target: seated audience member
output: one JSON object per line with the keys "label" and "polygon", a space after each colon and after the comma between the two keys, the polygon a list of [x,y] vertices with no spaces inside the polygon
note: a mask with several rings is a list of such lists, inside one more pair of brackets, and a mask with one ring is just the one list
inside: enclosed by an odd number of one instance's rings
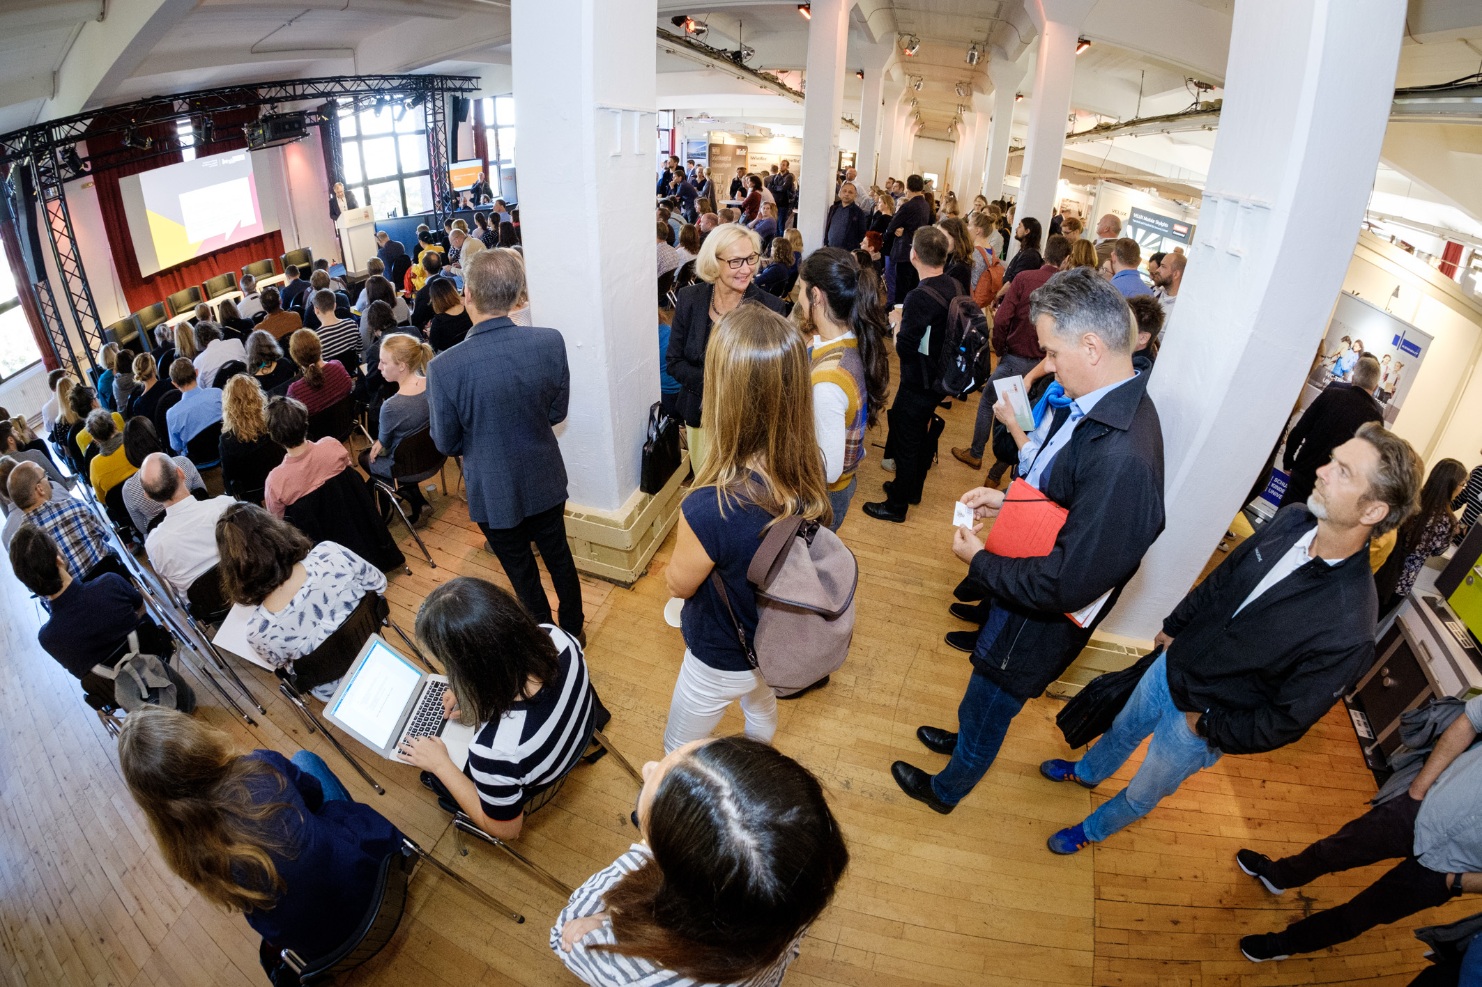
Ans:
{"label": "seated audience member", "polygon": [[159,372],[164,378],[168,380],[168,368],[175,358],[175,337],[174,328],[163,323],[155,328],[155,347],[151,354],[154,358]]}
{"label": "seated audience member", "polygon": [[191,320],[191,326],[208,321],[214,321],[214,314],[212,310],[212,306],[206,302],[200,302],[195,307],[193,317]]}
{"label": "seated audience member", "polygon": [[[385,381],[398,386],[398,391],[382,403],[379,415],[378,439],[362,456],[361,465],[369,474],[389,482],[396,449],[402,439],[427,427],[431,418],[426,388],[426,367],[432,356],[432,348],[409,334],[392,333],[383,339],[380,347],[379,370]],[[410,522],[415,525],[427,503],[416,483],[400,484],[397,492],[411,507]]]}
{"label": "seated audience member", "polygon": [[[129,420],[124,429],[124,452],[136,472],[125,481],[123,491],[124,504],[137,531],[142,535],[147,534],[150,523],[163,513],[165,506],[147,497],[142,484],[142,478],[137,471],[151,454],[165,452],[152,423],[148,418],[136,417]],[[184,455],[169,457],[183,472],[187,489],[205,492],[206,488],[195,465]]]}
{"label": "seated audience member", "polygon": [[362,348],[367,348],[374,344],[374,338],[370,332],[365,316],[372,304],[377,301],[384,301],[392,311],[393,325],[410,324],[410,310],[404,298],[396,292],[390,281],[383,277],[373,276],[367,279],[366,287],[362,295],[363,303],[359,311],[361,316],[360,333]]}
{"label": "seated audience member", "polygon": [[135,473],[137,468],[128,462],[123,445],[123,432],[116,426],[114,415],[102,409],[98,409],[88,414],[87,427],[98,446],[98,455],[91,460],[89,471],[89,479],[99,502],[104,502],[111,491]]}
{"label": "seated audience member", "polygon": [[239,340],[244,340],[254,328],[252,321],[242,315],[235,302],[229,298],[220,300],[217,304],[217,322],[222,328],[224,336],[230,335]]}
{"label": "seated audience member", "polygon": [[301,497],[319,488],[325,481],[351,467],[351,461],[342,443],[332,437],[326,437],[311,443],[307,438],[309,413],[301,402],[292,398],[275,397],[268,403],[267,414],[268,435],[286,452],[281,463],[268,474],[265,484],[264,505],[274,516],[282,517],[286,509]]}
{"label": "seated audience member", "polygon": [[262,954],[275,958],[288,949],[307,959],[327,956],[352,935],[375,898],[380,863],[401,846],[401,833],[372,807],[355,802],[318,755],[302,750],[289,759],[271,749],[239,754],[227,734],[181,712],[150,707],[128,715],[118,741],[119,764],[130,793],[139,805],[170,869],[214,906],[241,914],[263,941]]}
{"label": "seated audience member", "polygon": [[241,318],[251,322],[255,317],[263,312],[260,296],[257,286],[257,278],[253,275],[245,275],[239,283],[239,289],[244,296],[235,303],[238,314]]}
{"label": "seated audience member", "polygon": [[200,385],[193,363],[181,356],[170,368],[171,380],[182,395],[181,399],[167,411],[168,438],[172,449],[182,452],[187,449],[189,441],[212,425],[222,420],[221,413],[222,392],[218,388]]}
{"label": "seated audience member", "polygon": [[350,318],[338,318],[335,310],[336,296],[328,290],[319,290],[312,297],[312,307],[318,318],[319,327],[313,330],[319,338],[323,359],[342,363],[347,370],[358,368],[361,345],[360,327],[358,322]]}
{"label": "seated audience member", "polygon": [[720,210],[717,215],[719,221],[717,225],[723,225],[737,223],[740,219],[742,214],[737,208],[728,207]]}
{"label": "seated audience member", "polygon": [[465,769],[454,764],[442,742],[427,736],[410,741],[400,750],[403,759],[422,768],[424,782],[451,809],[455,803],[479,828],[502,839],[517,839],[521,832],[526,801],[569,771],[586,749],[596,722],[597,705],[580,643],[555,625],[536,623],[510,593],[482,579],[459,577],[435,588],[424,601],[417,616],[417,636],[448,672],[449,685],[445,708],[476,730]]}
{"label": "seated audience member", "polygon": [[475,224],[476,228],[473,232],[480,240],[485,249],[498,246],[498,234],[496,229],[491,225],[488,212],[475,212]]}
{"label": "seated audience member", "polygon": [[521,245],[521,237],[518,225],[514,222],[506,220],[499,223],[498,230],[497,246],[509,249],[515,249]]}
{"label": "seated audience member", "polygon": [[[87,419],[91,412],[102,407],[97,394],[93,389],[79,385],[71,390],[69,398],[69,408],[75,420],[69,429],[70,445],[83,456],[82,464],[85,468],[97,452],[91,435],[87,427]],[[114,413],[115,424],[120,431],[123,426],[123,417]]]}
{"label": "seated audience member", "polygon": [[198,380],[208,385],[213,383],[219,370],[229,362],[246,363],[246,353],[242,340],[224,338],[220,326],[210,321],[201,321],[194,326],[194,334],[199,351],[193,362]]}
{"label": "seated audience member", "polygon": [[279,344],[268,332],[259,329],[252,332],[248,337],[245,348],[245,361],[249,374],[265,392],[286,384],[298,376],[298,371],[294,364],[285,357]]}
{"label": "seated audience member", "polygon": [[432,277],[448,263],[446,259],[446,250],[439,242],[419,240],[419,244],[422,248],[419,252],[415,263],[410,266],[404,278],[404,289],[412,292],[419,291],[428,278]]}
{"label": "seated audience member", "polygon": [[276,340],[281,341],[302,327],[302,319],[296,312],[284,310],[281,305],[280,294],[277,288],[270,286],[261,292],[261,306],[266,314],[258,324],[258,328],[271,334]]}
{"label": "seated audience member", "polygon": [[133,365],[134,376],[141,389],[133,398],[126,412],[126,418],[141,416],[152,419],[160,398],[174,387],[169,381],[160,377],[157,363],[152,355],[145,353],[134,358]]}
{"label": "seated audience member", "polygon": [[764,248],[769,245],[778,232],[776,206],[771,203],[763,203],[758,217],[747,225],[763,239]]}
{"label": "seated audience member", "polygon": [[[344,547],[328,541],[313,545],[297,528],[254,505],[237,503],[230,505],[216,523],[215,532],[225,595],[235,604],[251,608],[246,639],[260,657],[276,667],[285,667],[310,653],[342,625],[367,592],[384,593],[387,584],[383,573]],[[314,690],[323,699],[334,692],[331,685],[325,694]]]}
{"label": "seated audience member", "polygon": [[791,292],[797,280],[797,267],[792,247],[788,240],[782,237],[775,237],[772,242],[769,259],[755,279],[756,286],[779,298],[786,298]]}
{"label": "seated audience member", "polygon": [[463,341],[472,326],[472,321],[464,306],[462,297],[452,282],[445,279],[437,279],[429,283],[429,296],[434,313],[429,325],[427,334],[433,350],[440,353]]}
{"label": "seated audience member", "polygon": [[[310,290],[304,297],[302,306],[304,326],[317,330],[326,325],[351,316],[349,299],[345,294],[331,287],[332,282],[326,271],[314,271],[310,281]],[[330,293],[332,302],[329,318],[324,317],[317,303],[317,296],[321,291]]]}
{"label": "seated audience member", "polygon": [[80,679],[96,665],[112,657],[141,623],[143,599],[136,587],[121,575],[109,571],[85,582],[73,575],[61,555],[57,542],[40,527],[24,523],[13,537],[8,550],[13,571],[22,584],[36,596],[48,601],[50,616],[37,633],[39,643],[67,672]]}
{"label": "seated audience member", "polygon": [[182,596],[186,595],[192,583],[219,562],[215,533],[216,520],[235,502],[229,495],[198,501],[191,493],[184,470],[163,453],[153,453],[143,462],[141,481],[148,499],[164,506],[165,517],[146,538],[145,547],[152,566],[161,578]]}
{"label": "seated audience member", "polygon": [[26,516],[26,521],[45,532],[56,543],[68,572],[76,579],[80,579],[94,566],[111,553],[107,530],[91,509],[73,498],[53,499],[53,486],[39,466],[22,462],[11,471],[7,486],[9,498]]}
{"label": "seated audience member", "polygon": [[113,410],[125,415],[131,404],[143,390],[133,370],[134,353],[126,348],[118,350],[115,358],[111,388],[113,400]]}
{"label": "seated audience member", "polygon": [[377,256],[366,261],[366,280],[362,285],[361,290],[351,305],[351,311],[353,315],[362,315],[366,307],[372,299],[368,298],[368,289],[371,278],[380,277],[384,280],[387,275],[386,264]]}
{"label": "seated audience member", "polygon": [[320,337],[313,330],[301,329],[294,333],[290,341],[290,354],[302,372],[302,377],[289,385],[287,396],[302,402],[311,416],[336,404],[350,394],[353,388],[353,381],[342,363],[338,361],[325,362]]}
{"label": "seated audience member", "polygon": [[71,376],[63,369],[49,371],[47,379],[48,383],[47,389],[49,395],[40,412],[44,434],[51,435],[60,416],[61,408],[56,392],[57,385],[63,377]]}
{"label": "seated audience member", "polygon": [[268,474],[283,461],[284,451],[267,433],[267,399],[262,388],[251,377],[239,376],[229,381],[224,389],[223,406],[223,427],[220,450],[223,482],[227,493],[239,499],[257,503],[262,503]]}
{"label": "seated audience member", "polygon": [[53,433],[55,441],[68,465],[74,473],[80,474],[82,470],[82,451],[77,441],[80,433],[85,427],[85,417],[90,407],[80,413],[73,404],[82,399],[75,397],[76,391],[86,389],[71,376],[64,376],[57,384],[58,420]]}
{"label": "seated audience member", "polygon": [[[177,324],[173,330],[175,359],[184,357],[193,363],[201,348],[196,343],[193,324],[188,322]],[[168,369],[169,364],[161,364]]]}
{"label": "seated audience member", "polygon": [[464,267],[484,246],[481,240],[461,230],[455,229],[452,234],[452,247],[449,256],[456,256],[455,270],[461,273]]}
{"label": "seated audience member", "polygon": [[571,972],[589,985],[688,984],[777,985],[800,952],[805,932],[829,904],[850,856],[817,779],[795,760],[765,744],[737,736],[692,742],[646,766],[636,814],[644,839],[577,889],[557,918],[550,935],[550,947]]}
{"label": "seated audience member", "polygon": [[[15,468],[22,462],[11,455],[2,455],[0,459],[0,506],[5,510],[5,521],[0,533],[0,544],[7,550],[16,532],[27,520],[26,512],[15,505],[10,499],[8,492],[9,480]],[[71,501],[70,493],[61,483],[51,482],[50,487],[49,499],[52,503],[63,504]]]}
{"label": "seated audience member", "polygon": [[97,364],[103,368],[97,379],[97,393],[102,406],[109,411],[117,411],[113,387],[114,369],[120,346],[116,343],[108,342],[99,349],[97,356]]}
{"label": "seated audience member", "polygon": [[282,308],[286,310],[296,310],[302,308],[304,298],[310,290],[309,282],[301,277],[300,267],[293,265],[287,265],[284,270],[285,282],[280,291],[280,297]]}
{"label": "seated audience member", "polygon": [[13,420],[0,418],[0,455],[9,455],[17,462],[28,461],[40,466],[54,482],[68,486],[72,483],[71,479],[64,477],[44,448],[38,448],[35,442],[22,444],[16,432],[17,425]]}
{"label": "seated audience member", "polygon": [[443,271],[441,254],[429,253],[422,260],[420,267],[425,273],[424,277],[416,283],[416,291],[411,316],[411,324],[422,330],[426,329],[434,313],[431,303],[429,283],[434,280],[448,276]]}
{"label": "seated audience member", "polygon": [[370,392],[376,375],[381,340],[391,334],[404,330],[396,321],[392,308],[387,302],[377,300],[369,305],[362,320],[362,335],[369,340],[362,355],[362,362],[371,370],[362,380],[360,386]]}
{"label": "seated audience member", "polygon": [[[330,274],[330,261],[326,258],[317,258],[312,263],[312,270],[315,274],[323,273],[328,281],[327,286],[329,290],[342,293],[348,293],[348,288],[343,279]],[[314,283],[314,279],[311,274],[311,286],[318,287]]]}

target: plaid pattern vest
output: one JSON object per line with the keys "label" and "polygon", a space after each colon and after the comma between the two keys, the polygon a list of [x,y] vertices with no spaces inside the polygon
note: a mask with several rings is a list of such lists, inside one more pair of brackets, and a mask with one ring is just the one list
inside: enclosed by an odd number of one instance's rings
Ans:
{"label": "plaid pattern vest", "polygon": [[830,383],[842,388],[848,402],[846,413],[846,437],[843,469],[838,480],[828,486],[830,491],[838,491],[847,487],[864,455],[864,440],[867,418],[865,369],[859,353],[856,339],[849,337],[827,342],[815,347],[812,352],[811,379],[813,384]]}

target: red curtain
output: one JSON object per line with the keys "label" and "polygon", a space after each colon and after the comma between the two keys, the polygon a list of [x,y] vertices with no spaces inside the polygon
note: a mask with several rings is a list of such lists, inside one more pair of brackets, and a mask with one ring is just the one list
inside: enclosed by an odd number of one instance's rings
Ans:
{"label": "red curtain", "polygon": [[[144,277],[140,273],[119,188],[119,179],[180,161],[178,150],[142,160],[125,162],[93,175],[107,238],[127,304],[134,311],[163,300],[171,294],[202,283],[217,274],[238,273],[244,264],[270,257],[275,259],[284,252],[281,234],[276,231],[228,247],[201,258]],[[256,108],[214,113],[215,135],[213,141],[197,145],[198,155],[203,156],[246,147],[246,139],[240,126],[258,116]],[[139,125],[138,135],[151,137],[157,142],[174,139],[174,122]],[[105,141],[118,139],[111,135],[98,139]]]}
{"label": "red curtain", "polygon": [[[43,364],[48,371],[60,368],[59,358],[44,325],[31,282],[31,275],[24,261],[18,227],[10,207],[9,196],[0,196],[0,236],[11,273],[16,285],[22,309],[42,357]],[[0,186],[8,179],[11,168],[11,163],[0,163]],[[33,208],[33,204],[24,201],[17,189],[16,203],[22,208]]]}
{"label": "red curtain", "polygon": [[1456,280],[1458,268],[1458,264],[1462,257],[1464,247],[1461,243],[1453,241],[1447,241],[1443,251],[1442,259],[1439,265],[1439,270],[1449,278]]}

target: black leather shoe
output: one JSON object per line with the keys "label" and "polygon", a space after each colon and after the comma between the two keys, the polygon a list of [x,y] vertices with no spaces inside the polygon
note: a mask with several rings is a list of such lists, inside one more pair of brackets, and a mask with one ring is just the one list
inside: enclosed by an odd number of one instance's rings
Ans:
{"label": "black leather shoe", "polygon": [[795,692],[785,696],[777,696],[778,701],[786,701],[798,699],[812,691],[825,687],[830,682],[830,675],[825,675],[824,677],[805,687]]}
{"label": "black leather shoe", "polygon": [[894,503],[887,501],[867,503],[862,506],[865,514],[873,518],[894,523],[904,523],[907,517],[907,505]]}
{"label": "black leather shoe", "polygon": [[925,804],[940,814],[949,814],[954,807],[943,802],[936,797],[931,786],[932,775],[904,761],[894,761],[891,767],[892,776],[898,785],[908,796]]}
{"label": "black leather shoe", "polygon": [[[898,501],[894,493],[895,480],[887,480],[882,483],[882,488],[886,495],[888,500],[894,501]],[[920,497],[918,496],[908,502],[912,505],[919,505],[921,501]]]}
{"label": "black leather shoe", "polygon": [[953,617],[966,622],[981,625],[986,621],[989,606],[986,602],[974,603],[956,602],[949,607],[949,612]]}
{"label": "black leather shoe", "polygon": [[939,754],[950,755],[955,751],[958,735],[954,732],[923,724],[916,732],[917,739],[929,750]]}
{"label": "black leather shoe", "polygon": [[974,652],[980,632],[976,630],[969,631],[968,630],[947,632],[944,637],[945,642],[954,649],[970,654]]}

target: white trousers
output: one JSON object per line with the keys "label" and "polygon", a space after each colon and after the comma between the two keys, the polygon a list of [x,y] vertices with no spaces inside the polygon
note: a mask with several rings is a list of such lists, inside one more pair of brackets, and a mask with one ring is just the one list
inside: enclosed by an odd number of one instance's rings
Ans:
{"label": "white trousers", "polygon": [[666,754],[691,741],[711,736],[729,704],[738,698],[745,718],[745,733],[750,739],[771,743],[777,729],[778,717],[776,696],[756,671],[723,671],[705,665],[687,649],[674,690],[663,742]]}

